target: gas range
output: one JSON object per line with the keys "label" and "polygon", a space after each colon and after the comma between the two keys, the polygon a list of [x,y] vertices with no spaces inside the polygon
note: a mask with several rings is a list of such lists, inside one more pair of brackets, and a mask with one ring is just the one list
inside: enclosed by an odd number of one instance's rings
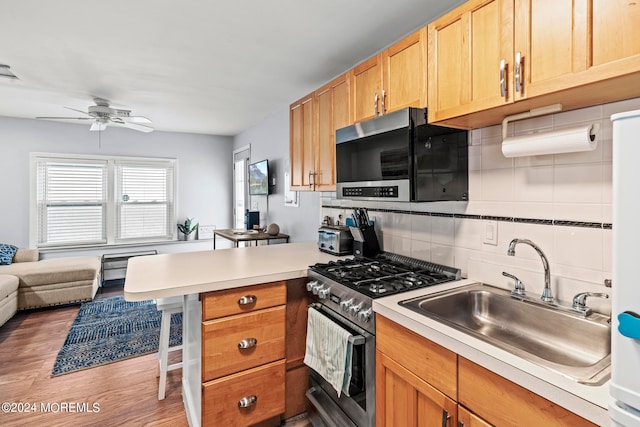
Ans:
{"label": "gas range", "polygon": [[384,252],[373,258],[352,258],[316,264],[310,267],[309,274],[311,281],[307,283],[307,290],[318,296],[321,303],[340,313],[370,333],[375,334],[372,306],[373,299],[425,287],[461,279],[461,273],[459,269],[416,259],[396,254]]}

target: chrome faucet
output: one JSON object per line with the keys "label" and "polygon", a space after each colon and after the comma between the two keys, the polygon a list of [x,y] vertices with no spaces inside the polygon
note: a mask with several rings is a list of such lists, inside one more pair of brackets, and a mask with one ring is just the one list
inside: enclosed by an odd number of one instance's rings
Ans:
{"label": "chrome faucet", "polygon": [[541,297],[542,301],[550,303],[554,302],[554,298],[550,286],[550,270],[548,260],[543,252],[535,243],[528,239],[522,239],[514,238],[510,243],[508,247],[507,255],[511,256],[515,256],[515,246],[519,243],[523,243],[528,245],[535,249],[538,254],[541,258],[543,264],[545,279],[545,285]]}

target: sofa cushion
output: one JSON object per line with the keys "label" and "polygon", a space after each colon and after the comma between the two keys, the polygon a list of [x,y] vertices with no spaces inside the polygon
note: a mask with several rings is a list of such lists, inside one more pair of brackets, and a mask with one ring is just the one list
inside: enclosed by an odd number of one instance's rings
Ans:
{"label": "sofa cushion", "polygon": [[47,286],[47,285],[71,282],[92,281],[96,279],[100,269],[100,257],[96,256],[88,256],[84,257],[79,257],[45,260],[34,262],[22,262],[4,266],[0,266],[0,274],[8,274],[18,276],[21,288],[30,287]]}
{"label": "sofa cushion", "polygon": [[18,248],[12,245],[0,243],[0,265],[10,265],[15,254]]}
{"label": "sofa cushion", "polygon": [[13,293],[18,290],[19,281],[16,276],[8,275],[0,275],[0,301]]}
{"label": "sofa cushion", "polygon": [[19,248],[15,254],[13,258],[13,263],[22,262],[33,262],[39,260],[39,249],[21,249]]}
{"label": "sofa cushion", "polygon": [[18,300],[17,296],[18,282],[18,278],[10,275],[0,275],[0,327],[16,313],[18,306],[17,302]]}

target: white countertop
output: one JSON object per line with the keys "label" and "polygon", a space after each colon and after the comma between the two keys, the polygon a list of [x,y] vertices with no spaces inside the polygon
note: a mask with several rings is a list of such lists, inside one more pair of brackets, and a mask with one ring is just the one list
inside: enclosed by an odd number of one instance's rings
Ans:
{"label": "white countertop", "polygon": [[[275,281],[306,277],[308,267],[319,262],[327,262],[338,258],[319,251],[315,242],[260,246],[136,257],[129,259],[124,290],[125,300],[135,301],[201,293]],[[477,281],[466,279],[373,300],[374,311],[419,334],[502,376],[599,425],[610,425],[607,410],[609,382],[599,386],[590,386],[579,384],[561,375],[527,361],[506,351],[398,305],[399,301],[465,285]]]}
{"label": "white countertop", "polygon": [[124,298],[129,301],[135,301],[185,295],[232,288],[275,281],[306,277],[308,267],[319,262],[326,262],[339,258],[319,251],[315,242],[257,246],[170,254],[163,254],[131,258],[128,263],[124,291]]}
{"label": "white countertop", "polygon": [[600,386],[591,386],[578,383],[548,369],[541,367],[465,333],[398,305],[400,301],[466,285],[478,281],[465,279],[458,281],[375,299],[373,305],[374,311],[428,339],[441,345],[478,364],[599,425],[609,425],[610,421],[607,412],[609,393],[609,380]]}

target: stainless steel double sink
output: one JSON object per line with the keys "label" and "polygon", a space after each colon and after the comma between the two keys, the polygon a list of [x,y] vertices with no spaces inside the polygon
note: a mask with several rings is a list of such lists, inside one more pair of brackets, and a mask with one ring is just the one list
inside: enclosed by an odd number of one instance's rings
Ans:
{"label": "stainless steel double sink", "polygon": [[583,316],[513,298],[509,291],[481,283],[476,283],[451,290],[402,301],[400,305],[510,352],[533,363],[552,370],[580,383],[595,385],[601,384],[610,377],[611,329],[609,318],[597,313]]}

